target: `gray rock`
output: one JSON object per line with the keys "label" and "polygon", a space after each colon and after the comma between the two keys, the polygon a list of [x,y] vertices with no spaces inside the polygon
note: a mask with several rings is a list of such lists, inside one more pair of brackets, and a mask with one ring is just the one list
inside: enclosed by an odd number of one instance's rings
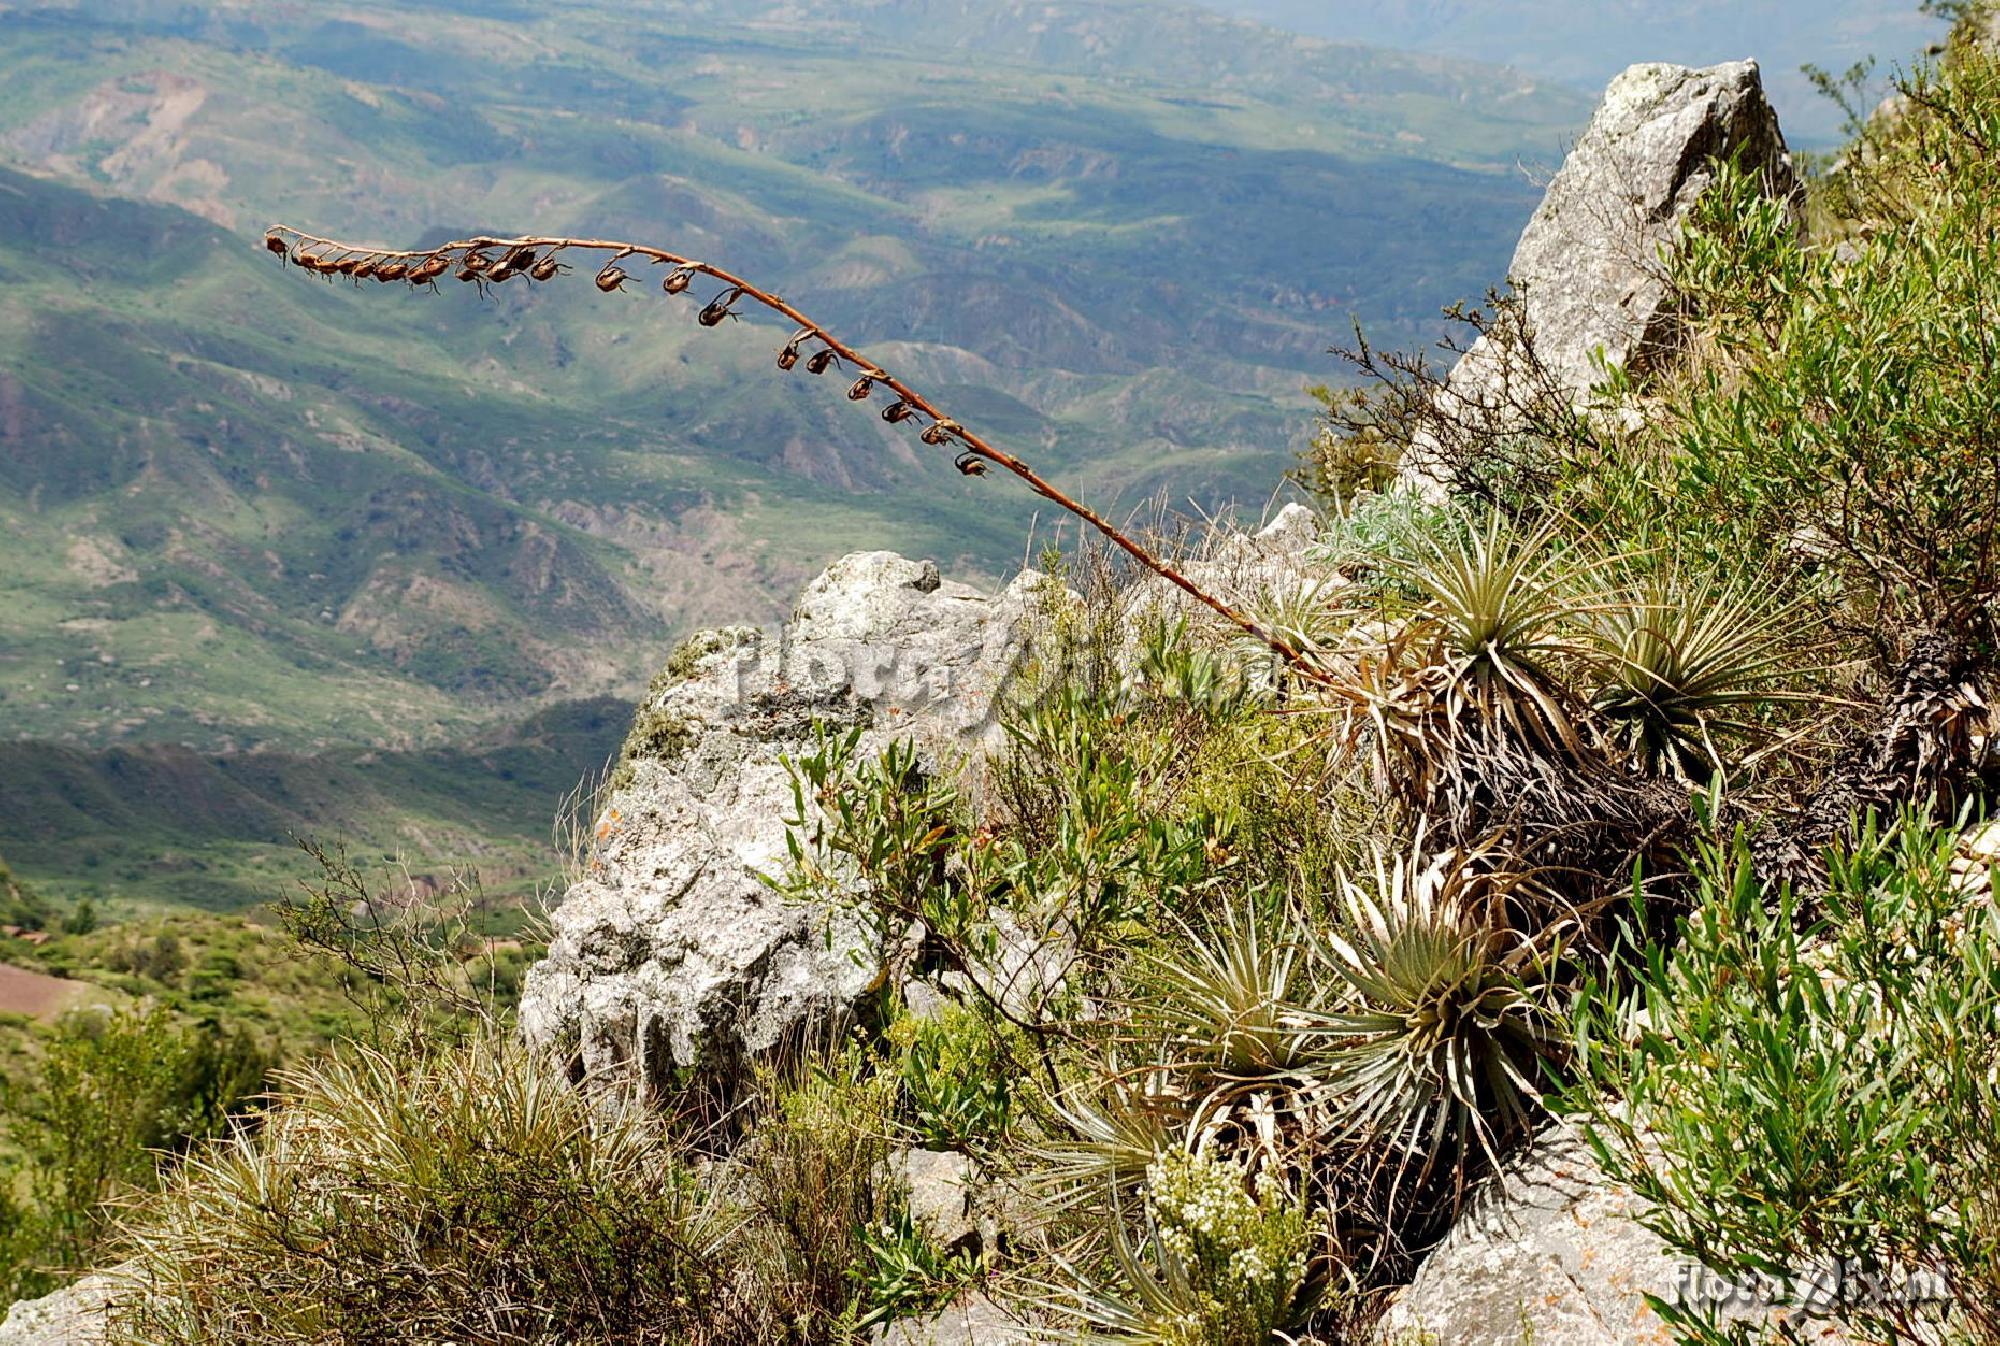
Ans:
{"label": "gray rock", "polygon": [[941,1249],[950,1250],[979,1245],[982,1233],[973,1198],[978,1182],[976,1167],[969,1157],[957,1152],[902,1148],[889,1155],[888,1168],[895,1181],[904,1189],[913,1224]]}
{"label": "gray rock", "polygon": [[0,1346],[95,1346],[107,1337],[106,1310],[118,1284],[115,1273],[99,1273],[40,1299],[15,1302],[0,1324]]}
{"label": "gray rock", "polygon": [[[1763,173],[1768,191],[1793,200],[1800,189],[1777,119],[1765,98],[1757,64],[1747,60],[1700,69],[1662,64],[1635,65],[1613,80],[1593,120],[1563,164],[1517,246],[1507,277],[1523,296],[1522,323],[1555,388],[1542,388],[1520,360],[1518,333],[1506,326],[1473,344],[1451,372],[1439,397],[1446,421],[1507,423],[1511,409],[1548,391],[1587,406],[1591,389],[1602,377],[1596,359],[1639,373],[1672,348],[1674,310],[1662,254],[1676,243],[1687,213],[1713,179],[1713,162],[1740,154],[1744,167]],[[1437,435],[1420,438],[1405,477],[1435,486]]]}
{"label": "gray rock", "polygon": [[519,1017],[526,1040],[568,1062],[577,1076],[632,1072],[641,1084],[662,1083],[697,1063],[722,1064],[768,1052],[798,1030],[842,1014],[881,979],[880,957],[852,922],[787,901],[758,878],[781,873],[787,863],[785,819],[794,809],[784,758],[811,752],[816,726],[864,729],[863,752],[879,752],[893,737],[913,735],[940,769],[948,769],[996,737],[996,695],[1020,655],[1037,576],[1026,573],[997,598],[942,580],[934,566],[882,551],[845,556],[807,587],[788,626],[774,637],[736,627],[689,646],[687,677],[666,680],[637,712],[642,751],[602,809],[586,864],[553,914],[550,952],[528,973]]}
{"label": "gray rock", "polygon": [[[1585,1346],[1668,1346],[1675,1339],[1645,1301],[1647,1293],[1677,1303],[1685,1286],[1700,1294],[1705,1283],[1697,1266],[1675,1256],[1636,1220],[1645,1208],[1638,1196],[1610,1181],[1575,1131],[1561,1126],[1541,1136],[1505,1173],[1505,1181],[1476,1195],[1447,1238],[1428,1256],[1410,1285],[1396,1294],[1375,1331],[1377,1346],[1521,1346],[1525,1342]],[[1801,1341],[1840,1341],[1840,1334],[1822,1324],[1806,1324],[1801,1329]]]}
{"label": "gray rock", "polygon": [[[1282,626],[1284,612],[1331,601],[1335,592],[1347,583],[1331,565],[1311,555],[1323,529],[1311,510],[1296,502],[1289,503],[1252,533],[1224,520],[1207,529],[1193,554],[1179,561],[1177,569],[1194,584],[1249,616]],[[1219,618],[1163,577],[1147,575],[1133,585],[1124,597],[1128,643],[1122,659],[1129,668],[1137,657],[1139,636],[1156,622],[1186,620],[1196,628],[1228,633]]]}
{"label": "gray rock", "polygon": [[876,1346],[1023,1346],[1037,1339],[1029,1327],[987,1299],[982,1297],[934,1315],[897,1322],[877,1330],[873,1339]]}

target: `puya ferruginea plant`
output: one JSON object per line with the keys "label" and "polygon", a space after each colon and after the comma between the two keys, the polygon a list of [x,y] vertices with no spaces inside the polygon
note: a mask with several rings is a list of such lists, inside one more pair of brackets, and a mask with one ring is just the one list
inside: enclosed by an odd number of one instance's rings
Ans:
{"label": "puya ferruginea plant", "polygon": [[265,233],[265,248],[299,267],[326,277],[431,286],[447,275],[482,287],[515,281],[546,282],[569,270],[565,257],[603,258],[593,278],[598,290],[610,295],[638,279],[621,264],[632,258],[667,267],[659,286],[667,296],[686,296],[703,276],[723,287],[698,310],[695,321],[710,330],[738,317],[744,305],[763,309],[796,325],[776,357],[780,370],[804,369],[818,376],[834,370],[854,374],[846,396],[857,403],[867,402],[880,390],[893,399],[880,413],[884,422],[912,427],[925,445],[956,452],[955,464],[966,476],[984,475],[990,463],[1012,473],[1036,493],[1091,526],[1134,559],[1257,640],[1310,681],[1326,682],[1325,674],[1297,645],[1203,589],[1102,515],[1058,489],[1028,465],[952,419],[904,381],[893,376],[781,298],[720,267],[657,248],[615,240],[547,236],[473,237],[426,249],[399,251],[348,244],[277,224]]}

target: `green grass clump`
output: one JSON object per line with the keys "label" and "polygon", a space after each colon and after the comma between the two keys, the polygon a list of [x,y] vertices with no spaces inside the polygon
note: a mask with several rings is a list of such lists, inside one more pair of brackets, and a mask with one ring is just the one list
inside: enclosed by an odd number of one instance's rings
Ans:
{"label": "green grass clump", "polygon": [[748,1216],[704,1184],[651,1117],[591,1101],[515,1047],[490,1043],[413,1061],[356,1049],[289,1074],[259,1133],[243,1132],[195,1155],[146,1211],[130,1249],[133,1291],[114,1312],[114,1339],[158,1343],[317,1343],[329,1340],[428,1341],[724,1342],[753,1340],[752,1310],[739,1300],[730,1251]]}

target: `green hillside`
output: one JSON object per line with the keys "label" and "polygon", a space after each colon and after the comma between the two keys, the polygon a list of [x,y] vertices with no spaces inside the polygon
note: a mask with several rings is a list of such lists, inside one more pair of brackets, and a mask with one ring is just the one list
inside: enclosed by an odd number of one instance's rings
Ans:
{"label": "green hillside", "polygon": [[[1384,340],[1420,341],[1446,304],[1495,278],[1537,193],[1518,163],[1553,161],[1587,109],[1582,98],[1491,69],[1312,41],[1149,0],[977,6],[910,0],[862,6],[719,0],[642,12],[600,4],[356,3],[311,8],[97,1],[0,7],[0,735],[0,850],[55,893],[91,886],[213,905],[247,896],[291,830],[334,830],[391,850],[427,837],[432,858],[523,872],[571,773],[498,785],[472,753],[538,711],[636,693],[690,627],[776,618],[803,581],[845,550],[893,546],[975,578],[1017,565],[1037,513],[1007,482],[968,480],[813,380],[772,371],[773,329],[702,330],[655,291],[604,298],[584,282],[485,296],[453,283],[437,295],[319,284],[273,263],[256,242],[271,220],[401,244],[530,225],[672,243],[771,284],[1065,486],[1118,513],[1167,499],[1261,508],[1313,418],[1304,386],[1335,374],[1323,350],[1358,315]],[[557,750],[563,769],[602,761],[593,739]],[[231,783],[248,775],[273,794],[236,809]],[[349,774],[366,753],[396,767]]]}
{"label": "green hillside", "polygon": [[1555,147],[1582,107],[1437,61],[1294,43],[1199,13],[1143,4],[1077,5],[1054,27],[1004,5],[968,21],[952,6],[906,3],[864,12],[704,4],[692,25],[573,5],[532,20],[488,6],[73,6],[0,11],[0,149],[28,173],[1,177],[0,518],[15,541],[0,558],[0,706],[15,737],[230,746],[442,743],[538,701],[634,691],[690,624],[777,615],[776,601],[840,551],[867,544],[919,550],[961,571],[994,572],[1019,555],[1028,502],[925,462],[837,399],[769,376],[768,332],[706,333],[643,299],[591,304],[584,286],[520,296],[347,294],[308,286],[244,245],[273,217],[400,242],[476,227],[573,228],[675,241],[773,283],[922,380],[948,405],[1096,497],[1135,506],[1155,490],[1263,503],[1307,416],[1301,390],[1350,309],[1405,336],[1487,281],[1533,199],[1512,158]]}
{"label": "green hillside", "polygon": [[629,728],[630,704],[606,699],[563,704],[518,725],[457,746],[403,752],[347,748],[309,755],[280,751],[210,754],[159,744],[89,750],[42,742],[0,743],[0,841],[16,866],[54,895],[126,898],[227,910],[273,898],[314,867],[290,843],[301,836],[341,845],[368,863],[406,860],[419,872],[441,880],[448,868],[474,868],[494,897],[535,897],[555,877],[561,860],[551,840],[566,795],[601,772]]}

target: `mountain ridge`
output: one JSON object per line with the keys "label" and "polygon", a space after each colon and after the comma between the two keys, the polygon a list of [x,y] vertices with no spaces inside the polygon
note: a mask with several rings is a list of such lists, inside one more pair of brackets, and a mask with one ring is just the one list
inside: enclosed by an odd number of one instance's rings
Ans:
{"label": "mountain ridge", "polygon": [[[984,72],[879,50],[859,77],[850,47],[817,54],[831,25],[865,45],[916,16],[946,41],[994,31],[996,10],[921,1],[791,8],[735,0],[607,38],[610,10],[571,4],[474,60],[496,30],[491,6],[353,4],[299,13],[252,6],[84,5],[0,10],[0,149],[16,163],[0,201],[13,215],[0,263],[22,277],[0,375],[10,465],[0,472],[0,514],[31,545],[0,564],[20,617],[0,639],[0,695],[19,736],[229,746],[441,743],[550,699],[637,692],[679,632],[708,620],[776,617],[778,596],[841,551],[874,544],[928,552],[959,571],[991,576],[1019,555],[1034,502],[958,475],[817,387],[767,373],[771,332],[710,335],[570,286],[534,294],[352,295],[259,267],[253,235],[271,217],[400,244],[480,228],[579,227],[676,243],[778,286],[862,346],[927,369],[927,391],[1103,504],[1128,510],[1160,491],[1262,505],[1311,415],[1301,385],[1330,371],[1320,353],[1346,310],[1397,336],[1424,330],[1437,305],[1477,289],[1534,195],[1506,172],[1485,120],[1462,148],[1413,146],[1380,128],[1465,95],[1477,82],[1429,58],[1369,57],[1380,69],[1338,100],[1287,85],[1326,53],[1314,44],[1287,66],[1201,41],[1219,21],[1197,11],[1077,0],[1031,10],[1118,81],[1006,66]],[[1199,64],[1239,87],[1147,93],[1133,70],[1149,52]],[[1516,150],[1573,114],[1560,99],[1508,127]],[[112,204],[136,198],[203,216],[218,232]],[[1301,262],[1295,240],[1323,230],[1342,243]]]}

